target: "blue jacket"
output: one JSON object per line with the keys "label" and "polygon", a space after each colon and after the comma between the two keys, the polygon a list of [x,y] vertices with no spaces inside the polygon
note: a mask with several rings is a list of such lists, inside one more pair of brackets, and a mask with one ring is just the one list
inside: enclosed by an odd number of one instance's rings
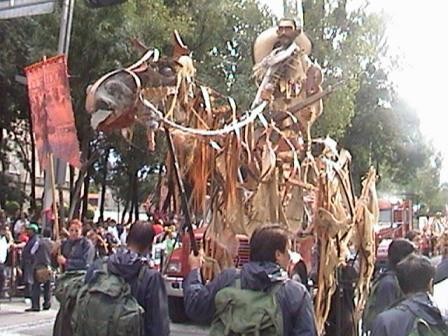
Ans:
{"label": "blue jacket", "polygon": [[317,335],[312,302],[309,293],[303,285],[293,280],[286,280],[280,267],[276,264],[269,262],[265,263],[253,262],[245,264],[240,273],[235,269],[228,269],[224,271],[212,281],[203,286],[199,269],[192,270],[186,278],[183,284],[185,309],[188,316],[193,320],[200,323],[211,323],[215,312],[215,297],[218,291],[226,287],[234,286],[236,277],[241,277],[241,288],[248,289],[266,291],[272,287],[277,281],[285,281],[284,285],[279,289],[276,295],[281,309],[284,324],[283,328],[285,336],[313,336]]}
{"label": "blue jacket", "polygon": [[[141,267],[146,267],[146,259],[134,252],[124,248],[118,250],[116,253],[110,256],[107,262],[109,272],[120,276],[128,282],[131,288],[131,292],[145,312],[144,318],[145,320],[145,336],[165,336],[170,334],[169,325],[168,309],[166,288],[162,277],[160,273],[154,270],[147,268],[140,283],[137,282]],[[92,265],[86,275],[86,283],[94,279],[95,273],[103,261],[99,260]]]}
{"label": "blue jacket", "polygon": [[434,306],[428,294],[426,293],[416,293],[403,300],[392,308],[380,314],[374,321],[371,336],[408,336],[414,328],[414,324],[417,318],[423,319],[426,322],[432,327],[438,327],[444,335],[448,334],[448,328],[444,323],[441,315],[439,309]]}
{"label": "blue jacket", "polygon": [[61,251],[62,255],[66,258],[65,270],[68,271],[85,270],[92,264],[93,260],[93,254],[91,250],[94,248],[92,243],[85,237],[80,237],[82,238],[76,240],[72,240],[68,239],[62,242]]}

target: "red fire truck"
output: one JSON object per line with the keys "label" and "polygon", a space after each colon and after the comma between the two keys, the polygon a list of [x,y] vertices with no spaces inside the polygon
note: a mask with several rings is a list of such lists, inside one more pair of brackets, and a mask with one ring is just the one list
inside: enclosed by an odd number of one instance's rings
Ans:
{"label": "red fire truck", "polygon": [[377,266],[381,268],[387,263],[387,253],[388,247],[391,241],[396,238],[404,237],[408,231],[412,229],[413,209],[411,200],[405,200],[392,202],[386,199],[379,199],[379,220],[375,228],[376,256]]}

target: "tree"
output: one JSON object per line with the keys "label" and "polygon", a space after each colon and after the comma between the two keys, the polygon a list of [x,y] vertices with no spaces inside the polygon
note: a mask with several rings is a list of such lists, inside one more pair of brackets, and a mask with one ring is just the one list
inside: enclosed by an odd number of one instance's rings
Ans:
{"label": "tree", "polygon": [[[193,53],[199,81],[235,98],[241,112],[248,108],[256,89],[251,79],[252,59],[251,54],[252,44],[257,35],[271,24],[272,16],[254,0],[241,1],[233,0],[154,0],[150,1],[128,1],[122,5],[93,10],[82,1],[76,2],[69,59],[70,82],[78,136],[84,164],[73,187],[72,210],[80,205],[82,186],[85,185],[84,210],[87,210],[88,185],[94,182],[98,185],[109,185],[127,208],[138,216],[138,205],[155,186],[150,171],[162,163],[165,155],[165,147],[159,145],[155,153],[148,153],[145,145],[141,146],[142,130],[136,130],[135,140],[130,143],[117,134],[96,134],[90,126],[90,117],[84,109],[86,87],[106,72],[134,62],[140,54],[131,47],[130,39],[136,37],[149,46],[159,48],[163,54],[169,54],[172,30],[177,29]],[[389,77],[390,65],[383,62],[388,56],[384,16],[366,11],[367,0],[354,3],[347,0],[306,0],[304,4],[304,28],[313,43],[312,59],[322,65],[327,85],[342,81],[346,84],[324,100],[324,113],[313,128],[314,136],[332,136],[353,153],[355,180],[372,164],[378,167],[382,176],[382,185],[394,185],[397,189],[406,187],[421,172],[430,169],[434,156],[418,130],[419,122],[416,114],[397,97]],[[8,164],[8,153],[18,152],[27,168],[32,172],[35,160],[19,153],[32,144],[19,134],[13,126],[29,118],[25,89],[14,82],[14,76],[29,64],[56,53],[59,18],[60,12],[51,15],[0,21],[0,91],[0,160],[2,185],[0,195],[0,205],[4,206],[8,193],[10,182],[5,174]],[[110,150],[109,161],[103,157]],[[16,140],[6,139],[13,134]],[[31,128],[28,122],[23,129]]]}

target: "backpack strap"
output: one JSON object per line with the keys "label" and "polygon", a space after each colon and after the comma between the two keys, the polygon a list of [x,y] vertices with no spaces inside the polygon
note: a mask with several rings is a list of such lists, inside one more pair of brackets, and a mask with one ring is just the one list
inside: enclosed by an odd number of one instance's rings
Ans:
{"label": "backpack strap", "polygon": [[242,289],[241,284],[241,279],[242,278],[238,277],[235,279],[235,286],[233,286],[237,289]]}

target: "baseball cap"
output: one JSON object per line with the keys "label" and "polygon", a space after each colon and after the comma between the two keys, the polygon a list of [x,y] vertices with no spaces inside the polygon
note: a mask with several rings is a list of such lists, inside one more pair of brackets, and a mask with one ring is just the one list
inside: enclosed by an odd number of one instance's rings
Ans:
{"label": "baseball cap", "polygon": [[33,230],[36,233],[38,233],[39,229],[38,225],[34,223],[30,223],[27,227],[27,229]]}

